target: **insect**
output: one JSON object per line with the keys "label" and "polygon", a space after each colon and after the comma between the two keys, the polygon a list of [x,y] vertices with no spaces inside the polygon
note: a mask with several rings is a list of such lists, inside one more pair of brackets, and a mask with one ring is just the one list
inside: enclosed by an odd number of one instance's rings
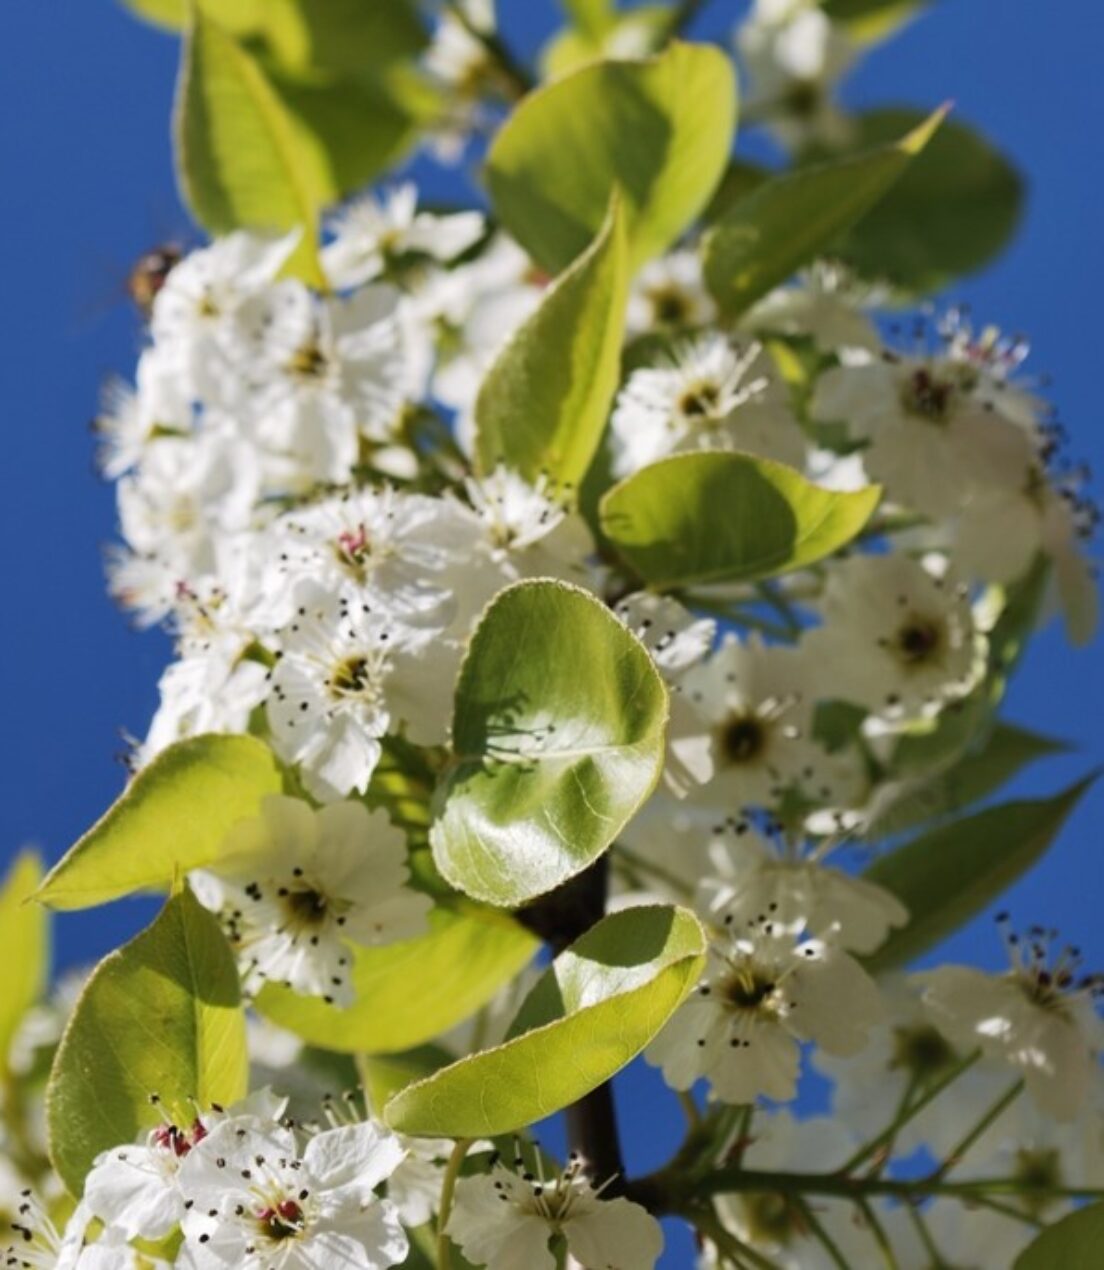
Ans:
{"label": "insect", "polygon": [[184,255],[184,249],[180,243],[166,242],[143,253],[127,275],[126,288],[130,297],[144,318],[149,318],[155,299],[173,268],[177,265]]}

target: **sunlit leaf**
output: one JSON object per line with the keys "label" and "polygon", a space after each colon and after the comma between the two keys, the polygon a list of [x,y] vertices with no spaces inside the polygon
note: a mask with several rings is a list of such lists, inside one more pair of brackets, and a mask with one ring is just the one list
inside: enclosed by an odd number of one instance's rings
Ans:
{"label": "sunlit leaf", "polygon": [[499,462],[534,482],[543,472],[560,485],[578,486],[597,449],[618,382],[622,335],[629,282],[623,213],[616,198],[606,223],[593,245],[547,290],[534,314],[514,333],[485,377],[476,401],[476,454],[483,471],[492,471]]}
{"label": "sunlit leaf", "polygon": [[254,737],[233,735],[206,735],[181,741],[165,750],[135,777],[110,810],[69,851],[49,873],[35,897],[55,909],[77,909],[95,906],[142,889],[167,889],[180,874],[213,863],[229,830],[239,821],[258,815],[264,797],[283,790],[283,776],[269,748]]}
{"label": "sunlit leaf", "polygon": [[810,564],[842,547],[859,533],[878,504],[880,489],[874,485],[854,492],[831,491],[813,484],[785,465],[743,454],[715,451],[672,456],[643,468],[610,489],[599,503],[603,533],[638,576],[656,590],[764,578]]}
{"label": "sunlit leaf", "polygon": [[654,787],[662,766],[667,708],[666,691],[648,653],[603,604],[586,591],[556,581],[528,581],[506,588],[489,606],[472,638],[456,689],[452,733],[457,758],[438,795],[439,813],[429,834],[437,866],[447,881],[473,897],[504,906],[517,906],[552,889],[578,873],[603,853]]}
{"label": "sunlit leaf", "polygon": [[538,941],[507,915],[470,905],[453,909],[439,907],[431,913],[429,932],[419,938],[383,947],[354,949],[351,983],[357,999],[350,1007],[340,1008],[271,983],[257,997],[257,1008],[272,1020],[314,1044],[345,1053],[385,1054],[408,1050],[438,1036],[473,1014],[534,957]]}
{"label": "sunlit leaf", "polygon": [[531,93],[516,109],[495,138],[487,159],[487,179],[495,210],[505,226],[547,270],[558,273],[583,252],[602,226],[614,188],[624,199],[632,264],[636,265],[666,249],[705,207],[725,168],[735,127],[736,95],[731,60],[720,50],[709,46],[674,43],[656,59],[592,63]]}
{"label": "sunlit leaf", "polygon": [[46,989],[49,965],[49,935],[48,916],[40,906],[26,902],[41,883],[43,872],[41,860],[35,851],[25,850],[15,858],[0,888],[0,960],[4,966],[3,989],[0,993],[0,1080],[6,1074],[12,1040],[26,1011],[39,999]]}
{"label": "sunlit leaf", "polygon": [[463,1059],[400,1091],[387,1105],[384,1117],[393,1128],[413,1135],[473,1137],[509,1132],[535,1122],[573,1103],[621,1069],[647,1045],[693,987],[701,968],[705,947],[704,934],[695,917],[686,910],[664,906],[629,908],[602,920],[554,961],[526,998],[504,1044]]}
{"label": "sunlit leaf", "polygon": [[[191,1124],[196,1108],[233,1102],[246,1093],[248,1069],[244,1017],[235,962],[216,919],[185,890],[172,897],[150,927],[99,964],[88,981],[71,1016],[55,1058],[47,1092],[47,1114],[51,1160],[70,1192],[79,1195],[89,1167],[100,1151],[134,1140],[142,1129],[163,1122],[162,1110],[178,1124]],[[151,1103],[151,1094],[160,1097],[160,1108]]]}

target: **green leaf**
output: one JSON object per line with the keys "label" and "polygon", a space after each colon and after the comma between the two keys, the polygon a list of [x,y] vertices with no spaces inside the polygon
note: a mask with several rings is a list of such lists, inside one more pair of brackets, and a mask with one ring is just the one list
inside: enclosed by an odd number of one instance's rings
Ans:
{"label": "green leaf", "polygon": [[1073,1211],[1042,1231],[1019,1256],[1014,1265],[1014,1270],[1099,1270],[1101,1259],[1101,1249],[1104,1245],[1104,1204],[1098,1203]]}
{"label": "green leaf", "polygon": [[621,344],[629,282],[623,212],[615,197],[605,224],[594,244],[546,291],[537,310],[509,340],[483,381],[476,402],[476,455],[481,470],[490,472],[500,462],[533,482],[545,472],[559,485],[578,486],[598,447],[619,378]]}
{"label": "green leaf", "polygon": [[545,268],[556,274],[584,251],[602,225],[615,187],[625,200],[631,262],[635,266],[665,250],[704,208],[723,173],[731,148],[736,116],[736,90],[731,62],[721,50],[709,46],[676,43],[651,60],[594,62],[527,95],[497,135],[488,155],[486,174],[494,208],[504,225]]}
{"label": "green leaf", "polygon": [[975,916],[1042,857],[1079,800],[1095,779],[1095,773],[1050,799],[1016,801],[979,812],[930,831],[877,859],[862,876],[895,894],[910,912],[909,925],[892,933],[886,943],[866,961],[869,968],[880,972],[906,963],[933,946]]}
{"label": "green leaf", "polygon": [[193,24],[184,42],[177,96],[175,128],[178,173],[182,191],[196,219],[213,234],[244,227],[282,231],[299,225],[304,228],[302,271],[312,284],[324,285],[315,245],[320,194],[317,175],[320,159],[310,151],[257,60],[202,10],[193,6]]}
{"label": "green leaf", "polygon": [[697,919],[685,909],[663,906],[631,908],[604,918],[556,959],[527,996],[504,1044],[468,1057],[402,1090],[386,1105],[385,1121],[400,1132],[428,1136],[481,1137],[517,1130],[568,1106],[614,1075],[647,1045],[694,986],[704,960],[705,938]]}
{"label": "green leaf", "polygon": [[[199,0],[201,8],[230,34],[264,48],[289,69],[317,69],[357,73],[419,54],[428,36],[410,0],[326,0],[322,5],[315,0]],[[139,17],[174,30],[182,30],[188,23],[188,0],[123,0]]]}
{"label": "green leaf", "polygon": [[47,1116],[51,1160],[67,1188],[78,1197],[94,1157],[105,1149],[134,1140],[143,1129],[161,1122],[162,1116],[149,1098],[156,1093],[165,1112],[177,1123],[190,1123],[195,1114],[193,1101],[201,1107],[235,1102],[247,1091],[248,1066],[244,1017],[235,962],[216,919],[185,889],[171,898],[151,927],[102,961],[89,978],[66,1028],[54,1062],[47,1091]]}
{"label": "green leaf", "polygon": [[600,856],[651,792],[662,769],[668,694],[648,654],[632,634],[590,593],[557,581],[524,581],[504,590],[490,604],[473,635],[456,689],[452,733],[457,759],[438,794],[439,812],[429,835],[438,869],[450,884],[474,897],[502,906],[518,906],[562,884]]}
{"label": "green leaf", "polygon": [[237,822],[257,815],[264,797],[283,790],[282,773],[265,743],[248,736],[211,734],[185,740],[166,749],[136,775],[110,810],[73,846],[47,876],[34,898],[56,909],[79,909],[98,905],[142,889],[168,889],[180,874],[215,862],[228,831]]}
{"label": "green leaf", "polygon": [[931,766],[924,761],[931,735],[906,736],[897,744],[891,766],[894,773],[902,773],[907,787],[875,819],[866,837],[883,837],[898,833],[923,821],[945,816],[980,801],[1000,788],[1031,762],[1068,749],[1067,744],[1000,721],[974,746],[948,764],[937,762]]}
{"label": "green leaf", "polygon": [[703,244],[705,280],[721,307],[731,315],[738,314],[832,244],[878,202],[926,146],[945,116],[941,109],[891,143],[854,157],[799,169],[762,183],[744,198],[734,203],[706,236]]}
{"label": "green leaf", "polygon": [[808,565],[841,548],[859,533],[878,504],[881,489],[874,485],[855,492],[836,492],[814,485],[786,465],[737,453],[713,451],[675,455],[641,469],[609,490],[599,504],[602,531],[629,565],[651,587],[662,590],[714,583],[764,578]]}
{"label": "green leaf", "polygon": [[[863,220],[860,227],[839,242],[834,252],[866,277],[883,278],[906,291],[921,292],[933,291],[959,276],[980,269],[1004,248],[1018,225],[1023,196],[1022,180],[1006,159],[970,128],[951,120],[945,124],[894,187]],[[883,143],[918,125],[922,115],[908,109],[885,109],[854,118],[856,150]]]}
{"label": "green leaf", "polygon": [[538,941],[510,918],[496,911],[467,906],[455,910],[439,907],[431,912],[429,932],[419,938],[383,947],[354,949],[352,981],[357,1001],[344,1010],[316,998],[301,996],[279,985],[267,984],[255,1001],[258,1011],[311,1043],[344,1053],[385,1054],[411,1049],[443,1033],[473,1014],[534,957]]}
{"label": "green leaf", "polygon": [[7,1074],[11,1043],[25,1013],[40,998],[47,986],[49,963],[49,932],[47,915],[38,905],[26,903],[41,883],[43,872],[41,860],[34,850],[24,850],[14,859],[0,889],[0,960],[4,967],[3,991],[0,995],[0,1080]]}
{"label": "green leaf", "polygon": [[389,1055],[362,1056],[358,1063],[368,1104],[378,1116],[388,1100],[406,1086],[435,1072],[453,1061],[455,1056],[439,1045],[427,1044],[405,1051]]}
{"label": "green leaf", "polygon": [[612,27],[617,21],[616,7],[612,0],[562,0],[563,7],[574,25],[581,31],[593,37],[599,37]]}

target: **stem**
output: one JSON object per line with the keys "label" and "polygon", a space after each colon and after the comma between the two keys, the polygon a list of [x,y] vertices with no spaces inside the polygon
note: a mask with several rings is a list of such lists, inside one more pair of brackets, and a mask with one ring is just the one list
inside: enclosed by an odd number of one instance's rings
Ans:
{"label": "stem", "polygon": [[787,600],[777,589],[768,582],[756,583],[757,592],[761,598],[780,618],[791,634],[791,639],[798,639],[802,633],[803,628],[800,620]]}
{"label": "stem", "polygon": [[939,1080],[935,1082],[909,1107],[904,1108],[889,1126],[853,1155],[839,1170],[841,1174],[851,1173],[862,1163],[895,1138],[900,1129],[918,1114],[980,1057],[980,1051],[974,1051],[956,1064]]}
{"label": "stem", "polygon": [[873,1207],[864,1196],[855,1201],[882,1255],[886,1270],[899,1270],[899,1263],[887,1234]]}
{"label": "stem", "polygon": [[714,1244],[718,1251],[732,1264],[739,1267],[747,1262],[757,1270],[776,1270],[773,1263],[735,1236],[722,1225],[714,1210],[710,1208],[705,1210],[698,1210],[685,1214],[687,1220],[707,1239]]}
{"label": "stem", "polygon": [[753,1171],[730,1167],[724,1167],[694,1183],[694,1192],[699,1196],[729,1193],[768,1192],[799,1195],[814,1194],[840,1197],[853,1200],[859,1196],[884,1195],[907,1201],[934,1195],[947,1196],[973,1202],[976,1196],[990,1193],[1041,1195],[1058,1198],[1104,1198],[1104,1189],[1092,1187],[1037,1187],[1009,1178],[974,1180],[959,1182],[933,1181],[928,1178],[905,1180],[847,1176],[840,1173],[812,1173]]}
{"label": "stem", "polygon": [[[608,1080],[565,1109],[568,1147],[579,1155],[586,1175],[599,1184],[615,1179],[607,1190],[612,1195],[620,1194],[625,1185],[624,1169],[611,1084]],[[592,927],[604,914],[608,895],[609,857],[607,852],[580,875],[549,895],[535,907],[519,913],[521,921],[528,914],[541,913],[542,934],[549,939],[555,951],[560,951]]]}
{"label": "stem", "polygon": [[1019,1080],[1007,1089],[972,1128],[951,1150],[942,1164],[927,1180],[934,1182],[941,1181],[951,1169],[957,1165],[968,1150],[991,1126],[1024,1089],[1024,1080]]}
{"label": "stem", "polygon": [[798,1196],[796,1200],[796,1204],[810,1230],[823,1247],[834,1264],[841,1270],[850,1270],[847,1262],[838,1246],[816,1216],[812,1206],[805,1198]]}
{"label": "stem", "polygon": [[971,1196],[967,1202],[990,1210],[1030,1226],[1037,1231],[1046,1224],[1011,1204],[996,1200],[989,1196]]}
{"label": "stem", "polygon": [[437,1270],[451,1270],[451,1243],[445,1231],[452,1207],[456,1183],[462,1163],[471,1145],[471,1139],[458,1139],[450,1156],[443,1178],[439,1205],[437,1229]]}
{"label": "stem", "polygon": [[572,1151],[577,1152],[582,1162],[584,1170],[593,1181],[600,1184],[611,1178],[617,1178],[604,1193],[616,1196],[624,1188],[624,1171],[611,1083],[607,1081],[567,1108],[565,1113],[568,1143]]}
{"label": "stem", "polygon": [[905,1209],[924,1248],[931,1260],[933,1270],[947,1270],[948,1264],[940,1252],[922,1215],[913,1204],[907,1204]]}
{"label": "stem", "polygon": [[689,1091],[676,1091],[676,1095],[691,1129],[697,1128],[701,1123],[701,1117],[692,1095]]}

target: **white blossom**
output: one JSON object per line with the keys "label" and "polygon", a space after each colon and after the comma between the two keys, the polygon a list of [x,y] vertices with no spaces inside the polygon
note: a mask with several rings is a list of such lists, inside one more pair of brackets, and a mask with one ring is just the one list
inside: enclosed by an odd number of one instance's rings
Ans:
{"label": "white blossom", "polygon": [[1099,977],[1081,975],[1078,952],[1067,947],[1051,957],[1051,933],[1032,927],[1024,940],[1009,931],[1006,940],[1013,966],[1003,975],[992,975],[968,966],[949,965],[915,975],[932,1020],[953,1044],[1002,1060],[1020,1072],[1032,1097],[1044,1111],[1059,1121],[1073,1120],[1086,1104],[1104,1040],[1104,1032],[1094,1004],[1101,987]]}
{"label": "white blossom", "polygon": [[562,1173],[551,1177],[512,1170],[498,1163],[486,1174],[461,1178],[456,1185],[455,1205],[445,1229],[470,1261],[489,1270],[554,1270],[556,1260],[548,1246],[553,1235],[563,1235],[570,1253],[581,1265],[610,1270],[650,1270],[663,1250],[663,1237],[658,1222],[643,1208],[622,1197],[606,1199],[592,1186],[576,1160]]}
{"label": "white blossom", "polygon": [[440,215],[417,210],[417,188],[409,182],[391,188],[381,197],[371,194],[361,196],[342,207],[331,217],[328,226],[332,237],[321,252],[323,269],[332,285],[340,289],[356,287],[385,275],[391,267],[412,256],[447,262],[460,255],[475,243],[485,231],[485,222],[481,213],[474,211]]}
{"label": "white blossom", "polygon": [[722,335],[706,335],[677,349],[666,366],[633,370],[618,396],[610,423],[614,476],[624,476],[669,454],[702,449],[734,449],[799,466],[803,465],[804,440],[786,405],[784,389],[771,378],[767,356],[756,342],[741,350]]}
{"label": "white blossom", "polygon": [[843,949],[865,955],[878,949],[893,928],[905,925],[909,914],[897,898],[884,888],[864,878],[848,874],[827,864],[826,857],[837,843],[830,838],[808,851],[789,841],[778,843],[762,836],[746,821],[735,819],[714,833],[710,846],[708,871],[699,885],[699,904],[708,916],[731,911],[750,915],[791,908],[802,914],[804,927],[816,934],[826,934]]}
{"label": "white blossom", "polygon": [[687,670],[675,687],[669,743],[669,773],[674,785],[684,791],[697,783],[705,787],[701,796],[729,811],[749,806],[774,807],[787,788],[799,787],[818,803],[831,799],[835,791],[832,760],[812,737],[812,709],[805,657],[796,649],[766,646],[754,636],[743,643],[730,633],[706,661]]}
{"label": "white blossom", "polygon": [[984,672],[985,641],[975,624],[967,590],[953,575],[933,573],[903,554],[855,556],[833,565],[819,605],[825,624],[805,638],[806,655],[815,662],[833,697],[861,704],[875,712],[895,717],[935,713],[943,705],[966,695]]}
{"label": "white blossom", "polygon": [[855,960],[831,942],[800,936],[801,916],[776,903],[767,913],[749,918],[733,910],[720,917],[702,981],[645,1053],[650,1062],[662,1068],[665,1080],[675,1089],[689,1089],[698,1079],[707,1078],[714,1096],[733,1105],[753,1102],[760,1094],[782,1102],[795,1097],[801,1041],[811,1041],[831,1054],[855,1053],[865,1045],[870,1030],[883,1015],[877,988]]}
{"label": "white blossom", "polygon": [[177,1265],[200,1270],[229,1267],[246,1270],[380,1270],[403,1262],[410,1246],[391,1203],[376,1197],[373,1190],[388,1178],[404,1157],[397,1138],[366,1122],[330,1129],[311,1138],[301,1156],[293,1133],[283,1129],[241,1131],[225,1123],[214,1130],[199,1151],[192,1152],[183,1162],[179,1185],[193,1202],[183,1221],[184,1243]]}
{"label": "white blossom", "polygon": [[245,969],[246,987],[255,989],[267,981],[279,982],[298,992],[348,1006],[354,998],[350,967],[352,946],[375,946],[409,939],[424,932],[431,899],[409,888],[405,837],[380,810],[370,812],[358,801],[333,802],[315,811],[303,800],[272,794],[264,800],[259,817],[237,823],[228,836],[216,864],[196,879],[199,899],[222,916]]}

